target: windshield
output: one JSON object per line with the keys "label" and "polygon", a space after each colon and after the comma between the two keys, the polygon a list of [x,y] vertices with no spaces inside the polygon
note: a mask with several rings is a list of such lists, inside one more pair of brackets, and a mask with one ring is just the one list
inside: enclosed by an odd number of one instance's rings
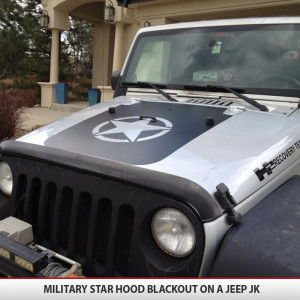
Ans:
{"label": "windshield", "polygon": [[213,85],[241,88],[242,92],[292,96],[299,96],[300,86],[300,25],[242,25],[240,26],[231,26],[165,30],[142,33],[138,38],[129,59],[123,78],[124,83],[150,82],[163,85],[168,88],[185,89]]}

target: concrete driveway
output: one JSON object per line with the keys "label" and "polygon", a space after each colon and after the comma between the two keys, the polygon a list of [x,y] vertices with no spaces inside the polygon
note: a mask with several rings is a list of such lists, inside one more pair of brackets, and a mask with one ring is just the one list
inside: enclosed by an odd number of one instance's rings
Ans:
{"label": "concrete driveway", "polygon": [[37,126],[40,126],[48,124],[56,120],[64,117],[71,114],[70,112],[54,111],[48,108],[38,107],[31,107],[33,108],[28,108],[24,109],[24,113],[22,115],[22,122],[20,128],[21,130],[28,131]]}

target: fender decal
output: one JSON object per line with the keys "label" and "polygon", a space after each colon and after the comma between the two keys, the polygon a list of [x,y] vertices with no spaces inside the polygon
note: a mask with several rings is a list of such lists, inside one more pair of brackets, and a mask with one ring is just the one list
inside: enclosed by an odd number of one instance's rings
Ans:
{"label": "fender decal", "polygon": [[272,174],[274,169],[289,158],[291,156],[298,150],[300,149],[300,140],[296,142],[295,143],[273,159],[271,161],[263,163],[261,169],[258,168],[254,169],[254,171],[260,181],[262,181],[265,179],[265,175],[270,175]]}

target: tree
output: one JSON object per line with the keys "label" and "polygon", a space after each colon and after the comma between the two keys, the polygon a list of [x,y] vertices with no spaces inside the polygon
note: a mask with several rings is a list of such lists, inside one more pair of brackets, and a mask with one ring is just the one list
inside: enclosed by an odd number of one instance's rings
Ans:
{"label": "tree", "polygon": [[38,80],[43,81],[49,81],[51,45],[51,32],[40,28],[39,17],[42,12],[42,8],[40,4],[40,0],[23,0],[22,2],[23,12],[24,16],[20,23],[24,37],[26,46],[25,59],[21,62],[20,66],[23,72],[22,76],[23,75],[32,76],[36,76]]}
{"label": "tree", "polygon": [[41,7],[38,0],[26,0],[20,1],[10,0],[0,1],[0,49],[1,53],[0,60],[0,77],[7,77],[34,76],[39,78],[48,77],[49,71],[50,45],[50,34],[39,28],[39,21],[38,16],[41,11]]}
{"label": "tree", "polygon": [[[0,0],[0,79],[6,77],[36,77],[38,81],[49,81],[51,46],[51,31],[40,28],[39,22],[39,18],[42,12],[42,7],[39,0]],[[93,25],[89,22],[72,17],[69,18],[69,30],[63,33],[62,37],[60,53],[60,74],[61,78],[70,76],[90,78],[92,73]]]}
{"label": "tree", "polygon": [[68,31],[64,33],[64,55],[68,56],[70,61],[70,65],[71,71],[76,77],[80,77],[91,78],[92,74],[93,60],[93,43],[94,29],[93,24],[85,20],[80,19],[75,17],[69,17],[69,26]]}
{"label": "tree", "polygon": [[25,58],[26,44],[19,24],[23,20],[19,17],[23,15],[22,7],[14,1],[1,1],[0,4],[0,64],[0,75],[1,77],[17,72],[18,66],[21,61]]}

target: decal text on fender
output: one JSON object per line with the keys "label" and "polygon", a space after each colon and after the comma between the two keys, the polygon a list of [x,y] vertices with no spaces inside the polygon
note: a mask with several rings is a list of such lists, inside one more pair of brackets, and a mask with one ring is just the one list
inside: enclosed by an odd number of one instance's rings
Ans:
{"label": "decal text on fender", "polygon": [[262,164],[262,169],[256,168],[254,171],[260,181],[262,181],[265,179],[265,175],[271,175],[274,169],[282,163],[291,156],[298,150],[300,149],[300,140],[298,140],[298,141],[284,151],[279,155],[270,161]]}

